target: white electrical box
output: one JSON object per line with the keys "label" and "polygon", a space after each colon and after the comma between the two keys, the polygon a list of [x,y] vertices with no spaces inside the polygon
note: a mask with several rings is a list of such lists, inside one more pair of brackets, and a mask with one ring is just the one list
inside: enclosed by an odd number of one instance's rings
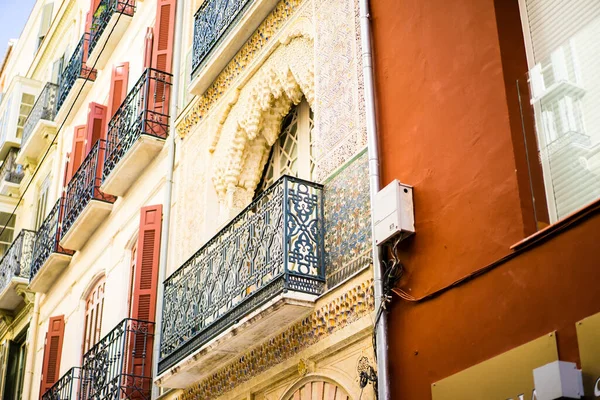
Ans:
{"label": "white electrical box", "polygon": [[542,400],[573,399],[579,399],[584,397],[584,390],[582,376],[582,371],[578,369],[575,363],[560,361],[555,361],[533,370],[535,388],[537,399]]}
{"label": "white electrical box", "polygon": [[374,228],[376,244],[380,245],[402,233],[407,237],[415,232],[414,221],[413,187],[401,183],[397,180],[395,180],[377,193],[373,207]]}

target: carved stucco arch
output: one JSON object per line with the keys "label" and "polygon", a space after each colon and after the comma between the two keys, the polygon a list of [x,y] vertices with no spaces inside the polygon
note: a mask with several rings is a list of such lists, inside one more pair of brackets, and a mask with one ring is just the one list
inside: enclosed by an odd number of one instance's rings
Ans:
{"label": "carved stucco arch", "polygon": [[316,374],[311,374],[297,381],[286,390],[284,394],[279,400],[290,400],[294,394],[302,388],[309,384],[318,383],[322,383],[331,385],[337,388],[340,392],[340,396],[335,398],[341,398],[346,397],[349,399],[353,398],[349,390],[341,383],[334,377],[329,376],[322,374],[314,373]]}
{"label": "carved stucco arch", "polygon": [[[283,51],[273,52],[265,62],[266,68],[257,72],[259,78],[250,83],[248,89],[250,94],[245,102],[244,110],[232,124],[230,112],[240,96],[239,91],[247,88],[238,89],[220,117],[211,144],[211,152],[222,146],[219,157],[216,161],[212,179],[218,197],[228,208],[240,209],[249,202],[259,181],[271,147],[279,137],[281,120],[289,113],[292,106],[299,104],[304,96],[314,110],[314,57],[312,51],[293,51],[297,49],[313,49],[314,45],[312,36],[298,31],[294,31],[280,40]],[[232,132],[223,132],[227,122]]]}

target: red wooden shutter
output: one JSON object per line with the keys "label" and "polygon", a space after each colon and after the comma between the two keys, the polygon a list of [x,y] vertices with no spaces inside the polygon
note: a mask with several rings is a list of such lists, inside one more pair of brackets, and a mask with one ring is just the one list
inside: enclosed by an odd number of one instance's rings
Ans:
{"label": "red wooden shutter", "polygon": [[154,32],[156,32],[156,37],[153,44],[152,67],[164,72],[172,73],[172,64],[174,37],[174,31],[176,4],[176,0],[158,0],[157,5],[157,12]]}
{"label": "red wooden shutter", "polygon": [[114,66],[112,73],[109,100],[109,107],[110,107],[108,116],[111,118],[113,117],[127,95],[129,68],[129,62],[125,62]]}
{"label": "red wooden shutter", "polygon": [[[136,258],[133,267],[135,268],[132,298],[131,318],[144,321],[154,321],[156,310],[160,242],[161,238],[162,212],[162,205],[144,206],[140,211],[140,225],[136,250]],[[139,334],[130,340],[130,346],[134,347],[130,350],[130,372],[137,376],[152,377],[152,349],[153,339]]]}
{"label": "red wooden shutter", "polygon": [[153,42],[154,37],[153,28],[148,26],[147,31],[145,38],[144,57],[144,66],[143,64],[144,69],[152,67]]}
{"label": "red wooden shutter", "polygon": [[81,125],[74,128],[72,148],[70,155],[68,160],[67,171],[65,178],[65,187],[69,182],[80,166],[84,159],[87,153],[86,148],[86,143],[87,129],[86,125]]}
{"label": "red wooden shutter", "polygon": [[61,316],[51,317],[49,321],[49,327],[46,336],[46,341],[44,349],[42,375],[41,379],[40,398],[49,389],[50,389],[59,378],[61,356],[63,343],[64,331],[64,317],[62,314]]}
{"label": "red wooden shutter", "polygon": [[87,130],[86,155],[87,155],[99,139],[106,140],[107,116],[107,107],[103,105],[94,102],[90,102],[88,111]]}

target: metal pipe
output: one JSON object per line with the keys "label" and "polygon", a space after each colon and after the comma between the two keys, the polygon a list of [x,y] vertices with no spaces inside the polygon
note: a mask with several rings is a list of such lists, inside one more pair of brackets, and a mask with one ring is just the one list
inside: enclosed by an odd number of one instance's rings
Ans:
{"label": "metal pipe", "polygon": [[[359,0],[360,35],[361,39],[364,89],[369,167],[370,193],[371,209],[373,209],[375,196],[380,191],[378,140],[375,97],[374,92],[374,72],[373,68],[369,0]],[[386,313],[382,312],[376,326],[376,346],[378,385],[378,400],[390,400],[388,361],[388,351],[387,320]],[[374,278],[375,309],[379,310],[382,305],[383,297],[383,287],[381,257],[381,251],[375,242],[374,227],[374,221],[371,217],[372,250]]]}
{"label": "metal pipe", "polygon": [[[164,290],[163,283],[166,278],[170,229],[171,209],[173,186],[173,179],[175,159],[175,121],[178,114],[177,110],[180,86],[181,53],[183,36],[183,26],[184,8],[185,0],[178,0],[176,8],[173,59],[173,72],[170,103],[169,134],[167,141],[168,150],[167,161],[167,173],[165,185],[165,194],[163,212],[162,233],[160,253],[157,295],[157,303],[155,319],[155,327],[153,349],[153,377],[158,377],[158,364],[160,353],[160,349],[162,318],[162,310],[164,294]],[[159,395],[159,388],[153,382],[152,394],[152,398],[157,398]]]}
{"label": "metal pipe", "polygon": [[32,397],[31,395],[33,386],[34,364],[34,357],[37,352],[36,345],[37,347],[37,339],[39,318],[40,298],[40,294],[35,294],[33,310],[30,322],[28,340],[27,338],[28,348],[26,359],[26,371],[23,384],[23,389],[22,398],[27,399]]}

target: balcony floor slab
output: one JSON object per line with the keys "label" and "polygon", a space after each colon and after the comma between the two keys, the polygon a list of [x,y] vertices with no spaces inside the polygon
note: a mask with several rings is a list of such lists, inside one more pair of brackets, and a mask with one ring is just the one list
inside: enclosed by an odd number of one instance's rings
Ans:
{"label": "balcony floor slab", "polygon": [[160,152],[166,140],[145,134],[142,134],[117,164],[109,175],[103,182],[100,188],[102,192],[111,194],[120,197],[124,196],[130,187],[139,177],[146,168],[156,157]]}
{"label": "balcony floor slab", "polygon": [[86,64],[90,67],[94,67],[96,69],[103,69],[106,65],[117,45],[124,36],[133,16],[124,13],[114,12],[111,17],[107,25],[98,40],[93,49],[89,54]]}
{"label": "balcony floor slab", "polygon": [[283,329],[291,323],[298,320],[307,315],[313,310],[317,296],[294,292],[286,292],[277,296],[199,348],[190,355],[167,370],[155,379],[155,384],[161,387],[172,388],[185,388],[200,380],[248,349]]}
{"label": "balcony floor slab", "polygon": [[57,130],[57,124],[53,121],[51,121],[40,119],[34,128],[26,142],[21,144],[21,147],[16,159],[17,164],[23,165],[32,164],[36,164],[39,157],[46,148],[49,142],[51,142]]}
{"label": "balcony floor slab", "polygon": [[61,238],[60,245],[65,248],[77,251],[82,249],[92,235],[101,224],[108,216],[113,208],[113,204],[108,202],[95,199],[91,199],[70,228]]}
{"label": "balcony floor slab", "polygon": [[54,284],[56,280],[62,273],[70,263],[72,256],[70,255],[52,252],[44,264],[40,268],[31,281],[29,285],[30,290],[37,293],[46,293],[50,287]]}
{"label": "balcony floor slab", "polygon": [[0,309],[6,310],[13,311],[23,302],[23,298],[17,293],[17,289],[19,286],[26,287],[27,283],[27,279],[19,277],[13,277],[9,282],[7,286],[0,293]]}

